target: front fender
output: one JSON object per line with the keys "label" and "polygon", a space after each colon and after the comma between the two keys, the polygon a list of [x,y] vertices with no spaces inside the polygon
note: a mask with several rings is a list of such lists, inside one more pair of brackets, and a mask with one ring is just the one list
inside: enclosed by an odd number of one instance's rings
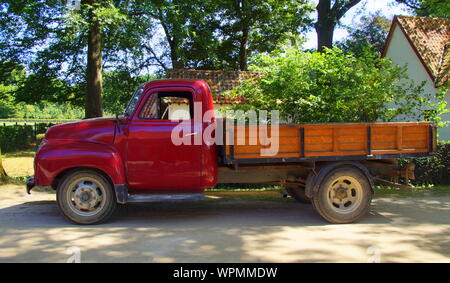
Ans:
{"label": "front fender", "polygon": [[93,168],[100,170],[109,176],[114,185],[126,183],[125,176],[124,164],[118,151],[110,145],[81,141],[47,141],[37,152],[35,158],[35,183],[39,186],[48,186],[52,185],[56,178],[60,173],[69,169],[80,167]]}

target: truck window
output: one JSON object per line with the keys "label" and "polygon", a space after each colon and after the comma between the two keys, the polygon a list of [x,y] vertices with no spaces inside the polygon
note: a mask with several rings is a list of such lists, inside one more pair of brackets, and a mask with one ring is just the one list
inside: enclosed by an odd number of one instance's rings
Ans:
{"label": "truck window", "polygon": [[130,117],[133,112],[145,88],[141,87],[136,90],[131,99],[127,105],[127,106],[124,113],[129,115]]}
{"label": "truck window", "polygon": [[178,92],[161,92],[155,93],[149,96],[145,104],[140,113],[139,118],[142,119],[174,120],[191,120],[193,116],[193,106],[192,93],[184,91]]}

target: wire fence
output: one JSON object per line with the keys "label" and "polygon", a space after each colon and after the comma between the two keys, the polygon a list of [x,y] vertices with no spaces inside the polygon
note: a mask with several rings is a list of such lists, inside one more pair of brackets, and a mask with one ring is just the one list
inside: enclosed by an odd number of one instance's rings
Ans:
{"label": "wire fence", "polygon": [[0,126],[17,125],[29,125],[43,123],[48,123],[59,124],[67,122],[76,121],[76,119],[0,119]]}
{"label": "wire fence", "polygon": [[73,121],[68,119],[0,119],[0,147],[3,152],[12,152],[27,149],[37,145],[45,132],[52,126],[63,123]]}

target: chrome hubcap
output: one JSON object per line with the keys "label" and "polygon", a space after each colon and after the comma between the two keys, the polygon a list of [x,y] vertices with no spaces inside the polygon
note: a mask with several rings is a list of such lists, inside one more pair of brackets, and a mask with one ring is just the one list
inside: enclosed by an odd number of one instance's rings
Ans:
{"label": "chrome hubcap", "polygon": [[331,184],[328,189],[328,203],[331,208],[335,211],[341,213],[350,213],[356,210],[360,205],[362,201],[362,197],[363,193],[362,188],[360,184],[355,178],[348,176],[342,176],[335,179]]}
{"label": "chrome hubcap", "polygon": [[103,208],[104,202],[105,190],[102,185],[98,183],[93,180],[87,179],[81,180],[75,180],[71,185],[72,190],[68,190],[68,194],[69,206],[71,210],[79,215],[86,216],[90,216],[94,215]]}

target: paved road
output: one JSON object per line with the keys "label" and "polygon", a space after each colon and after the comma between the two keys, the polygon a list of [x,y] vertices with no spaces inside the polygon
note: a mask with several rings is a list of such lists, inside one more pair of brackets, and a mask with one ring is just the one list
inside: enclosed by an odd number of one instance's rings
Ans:
{"label": "paved road", "polygon": [[365,262],[369,261],[394,262],[450,262],[450,195],[399,198],[385,197],[375,199],[370,214],[359,223],[344,225],[331,225],[323,221],[309,205],[298,204],[291,200],[277,199],[268,193],[255,201],[249,201],[244,194],[231,198],[227,195],[215,194],[206,202],[133,205],[121,207],[109,223],[97,226],[76,226],[69,223],[59,214],[53,193],[37,192],[30,196],[25,195],[21,186],[0,186],[0,262],[65,262],[69,259],[74,259],[74,251],[81,250],[81,262]]}

